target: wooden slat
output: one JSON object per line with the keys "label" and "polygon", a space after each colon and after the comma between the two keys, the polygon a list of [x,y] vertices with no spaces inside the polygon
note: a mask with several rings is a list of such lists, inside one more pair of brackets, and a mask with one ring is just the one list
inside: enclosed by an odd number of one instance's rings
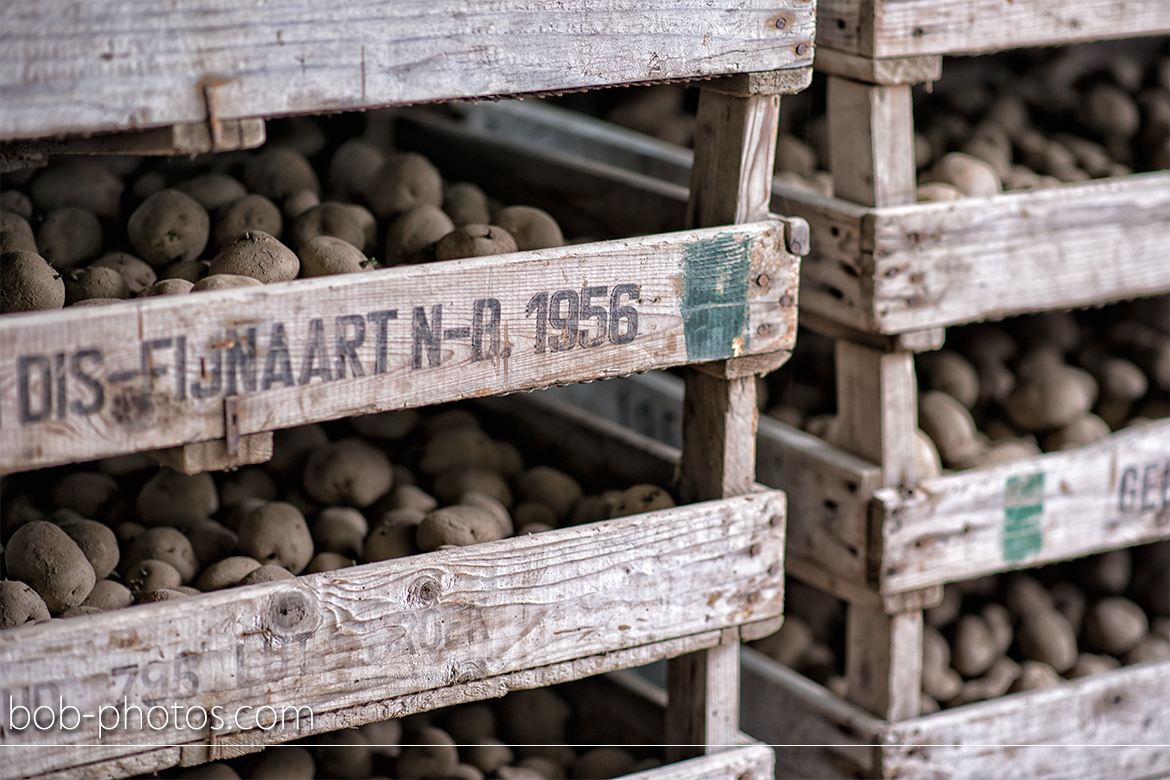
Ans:
{"label": "wooden slat", "polygon": [[943,476],[920,483],[909,497],[887,488],[877,492],[883,517],[880,555],[880,590],[890,593],[1051,562],[1170,537],[1170,421],[1162,420],[1126,429],[1103,440],[1066,452],[1050,453],[1014,463]]}
{"label": "wooden slat", "polygon": [[829,76],[826,111],[829,122],[830,155],[835,195],[842,199],[867,206],[889,206],[915,202],[915,174],[911,86],[907,84],[883,85],[866,84],[836,76]]}
{"label": "wooden slat", "polygon": [[939,55],[890,58],[875,58],[846,53],[819,45],[816,52],[815,67],[817,71],[871,84],[886,85],[913,84],[936,81],[941,77],[942,59]]}
{"label": "wooden slat", "polygon": [[1166,237],[1170,232],[1170,173],[1160,172],[977,199],[875,211],[866,239],[873,256],[873,319],[877,331],[890,333],[1013,315],[1026,312],[1102,303],[1170,291],[1170,264],[1166,260]]}
{"label": "wooden slat", "polygon": [[713,755],[703,756],[624,776],[625,780],[724,780],[729,777],[738,780],[770,780],[773,776],[773,750],[765,745],[752,745],[731,747]]}
{"label": "wooden slat", "polygon": [[1028,46],[1066,44],[1081,41],[1154,35],[1170,31],[1170,8],[1161,0],[1131,0],[1122,3],[1111,0],[1031,0],[1013,3],[1000,0],[822,0],[818,4],[817,44],[825,47],[868,57],[902,57],[937,54],[970,53]]}
{"label": "wooden slat", "polygon": [[63,6],[31,0],[11,0],[0,6],[0,90],[5,94],[5,110],[0,117],[0,138],[31,137],[63,132],[92,132],[207,120],[204,87],[214,88],[220,119],[364,108],[403,103],[573,89],[604,85],[691,78],[811,66],[815,3],[797,0],[780,5],[764,2],[626,2],[600,4],[571,0],[554,9],[532,0],[483,3],[470,0],[411,0],[351,3],[325,8],[308,0],[276,0],[240,3],[227,0],[197,0],[176,5],[155,0],[89,0]]}
{"label": "wooden slat", "polygon": [[[795,306],[776,305],[784,294],[795,302],[797,262],[785,252],[782,222],[763,223],[394,269],[178,297],[145,299],[108,307],[12,315],[0,319],[0,472],[224,438],[224,398],[237,393],[239,432],[249,434],[355,414],[478,396],[686,363],[791,348],[795,335]],[[557,295],[562,318],[588,287],[594,312],[558,330],[554,312],[548,312],[546,342],[536,341],[541,306]],[[699,292],[717,283],[725,288],[723,306],[699,307]],[[598,345],[564,350],[566,332],[579,331]],[[762,272],[773,281],[767,288],[748,283]],[[599,340],[599,320],[606,321],[607,337]],[[626,340],[635,317],[637,337]]]}
{"label": "wooden slat", "polygon": [[263,119],[242,119],[216,123],[214,128],[205,122],[102,135],[13,141],[0,145],[0,154],[32,154],[139,155],[172,156],[251,149],[263,145],[266,139],[266,128]]}
{"label": "wooden slat", "polygon": [[1136,780],[1170,775],[1170,662],[1163,659],[1067,682],[1053,688],[1009,696],[942,712],[885,728],[881,757],[882,776],[924,780],[940,776],[984,778],[1000,777],[1007,766],[1013,776],[1051,780],[1073,777],[1089,780]]}
{"label": "wooden slat", "polygon": [[[233,713],[240,706],[306,707],[324,712],[682,637],[781,614],[783,527],[770,519],[784,514],[784,495],[773,491],[371,565],[4,632],[0,641],[5,706],[59,695],[85,715],[125,696],[142,708],[158,701]],[[128,730],[98,735],[96,719],[69,733],[6,730],[0,744],[163,744],[207,737],[206,729]],[[255,726],[255,711],[242,714],[241,727]],[[435,706],[434,695],[419,700],[419,710]],[[224,734],[238,730],[229,721]],[[54,768],[37,763],[38,772]]]}

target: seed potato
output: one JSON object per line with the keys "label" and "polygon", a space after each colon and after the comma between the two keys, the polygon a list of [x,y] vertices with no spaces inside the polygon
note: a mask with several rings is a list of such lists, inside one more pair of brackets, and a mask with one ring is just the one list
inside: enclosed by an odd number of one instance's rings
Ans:
{"label": "seed potato", "polygon": [[290,504],[283,502],[269,502],[255,508],[246,516],[240,526],[238,546],[241,552],[265,564],[280,566],[295,574],[299,574],[306,568],[314,553],[312,536],[302,513]]}
{"label": "seed potato", "polygon": [[504,229],[514,238],[516,246],[521,251],[563,246],[564,238],[559,226],[553,217],[543,210],[526,206],[511,206],[503,209],[495,215],[493,223]]}
{"label": "seed potato", "polygon": [[97,216],[91,212],[78,206],[65,206],[53,210],[47,214],[37,230],[37,243],[39,254],[57,269],[67,271],[100,255],[104,239],[103,231]]}
{"label": "seed potato", "polygon": [[64,523],[60,526],[82,551],[94,570],[95,576],[98,580],[104,580],[116,569],[120,555],[117,539],[112,529],[101,523],[86,519],[79,519]]}
{"label": "seed potato", "polygon": [[128,237],[138,257],[158,268],[176,260],[196,260],[206,247],[210,231],[210,218],[207,212],[195,199],[177,190],[162,190],[149,196],[131,215],[127,225]]}
{"label": "seed potato", "polygon": [[214,247],[220,248],[229,244],[249,232],[261,231],[279,239],[283,230],[283,220],[280,209],[270,200],[262,195],[246,194],[221,208],[216,218],[213,236]]}
{"label": "seed potato", "polygon": [[300,262],[295,253],[271,235],[260,231],[251,231],[220,249],[211,262],[210,270],[211,274],[236,274],[255,278],[266,284],[296,279],[300,271]]}
{"label": "seed potato", "polygon": [[132,295],[137,295],[157,281],[156,271],[148,264],[133,255],[123,252],[111,252],[94,261],[89,268],[112,268],[120,273]]}
{"label": "seed potato", "polygon": [[442,180],[438,171],[424,156],[414,153],[403,153],[390,156],[371,178],[365,192],[365,198],[374,214],[381,218],[387,218],[419,205],[441,206],[443,201]]}
{"label": "seed potato", "polygon": [[457,228],[446,235],[435,244],[435,259],[440,260],[449,260],[512,253],[518,251],[514,238],[504,229],[494,225],[480,224],[470,224]]}
{"label": "seed potato", "polygon": [[137,297],[150,297],[170,295],[184,295],[189,293],[193,288],[193,283],[184,279],[166,279],[151,285],[142,290]]}
{"label": "seed potato", "polygon": [[211,474],[205,472],[193,475],[186,475],[168,468],[162,468],[144,484],[137,497],[136,508],[139,521],[145,526],[161,526],[166,525],[182,528],[210,518],[219,508],[218,494]]}
{"label": "seed potato", "polygon": [[22,526],[12,535],[4,549],[5,570],[8,577],[28,584],[40,595],[51,614],[60,614],[81,604],[91,591],[96,581],[94,572],[80,547],[59,527],[49,522],[34,520]]}
{"label": "seed potato", "polygon": [[63,308],[65,301],[65,283],[44,258],[31,252],[11,251],[0,254],[0,312],[5,313],[23,312]]}
{"label": "seed potato", "polygon": [[46,603],[36,591],[24,582],[13,580],[0,580],[0,629],[7,629],[50,620],[50,614]]}
{"label": "seed potato", "polygon": [[303,243],[297,253],[300,263],[301,276],[307,278],[312,277],[361,272],[366,270],[369,262],[359,249],[347,241],[331,236],[318,236]]}
{"label": "seed potato", "polygon": [[149,528],[134,538],[127,546],[121,561],[121,569],[124,574],[129,571],[141,561],[151,559],[163,561],[174,567],[181,575],[181,584],[188,584],[193,580],[199,569],[199,564],[193,548],[186,536],[176,528],[166,526]]}
{"label": "seed potato", "polygon": [[326,505],[364,508],[372,504],[393,487],[393,473],[389,460],[384,453],[361,439],[351,438],[320,445],[310,452],[304,465],[304,488],[314,500]]}

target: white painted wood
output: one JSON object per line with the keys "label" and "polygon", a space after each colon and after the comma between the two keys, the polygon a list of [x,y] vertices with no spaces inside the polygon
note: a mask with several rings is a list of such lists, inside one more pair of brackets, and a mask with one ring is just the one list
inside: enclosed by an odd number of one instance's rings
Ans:
{"label": "white painted wood", "polygon": [[[450,686],[725,628],[782,613],[783,525],[770,522],[784,513],[784,495],[773,491],[408,558],[2,632],[0,648],[5,703],[50,695],[89,714],[124,695],[143,708],[157,701],[233,711],[239,706],[303,706],[322,713],[410,694],[438,691]],[[6,730],[0,738],[2,746],[38,744],[166,744],[207,739],[207,729],[125,730],[98,736],[96,721],[87,721],[73,733]],[[241,715],[243,729],[256,725],[255,710]],[[424,695],[415,701],[416,711],[437,706]],[[53,751],[24,753],[38,762]],[[230,723],[220,730],[226,734],[240,730]],[[466,691],[459,700],[482,697]]]}
{"label": "white painted wood", "polygon": [[901,57],[936,54],[971,53],[1027,46],[1067,44],[1082,41],[1154,35],[1170,31],[1170,8],[1160,0],[1131,0],[1122,3],[1111,0],[1031,0],[1013,3],[997,0],[822,0],[818,4],[817,45],[868,57]]}
{"label": "white painted wood", "polygon": [[[878,550],[881,591],[890,593],[1076,557],[1170,537],[1170,421],[1163,419],[1120,431],[1098,442],[1069,451],[1046,454],[1018,462],[941,476],[920,483],[909,496],[885,488],[875,494],[884,511]],[[1010,486],[1038,476],[1042,483],[1030,504],[1037,513],[1020,521],[1008,517]]]}
{"label": "white painted wood", "polygon": [[48,4],[33,0],[10,0],[0,7],[0,90],[5,94],[5,110],[0,117],[0,138],[135,128],[206,120],[204,86],[213,86],[222,119],[354,109],[405,103],[585,88],[612,84],[696,78],[812,65],[815,3],[797,0],[779,6],[764,2],[624,2],[600,4],[571,0],[554,9],[533,0],[407,0],[322,6],[307,0],[250,1],[196,0],[176,5],[155,0],[90,0]]}
{"label": "white painted wood", "polygon": [[[797,262],[784,251],[781,222],[740,226],[290,282],[252,288],[130,301],[116,306],[4,316],[0,326],[0,472],[224,438],[223,399],[235,385],[240,433],[249,434],[344,416],[588,379],[719,357],[791,348],[795,333],[795,308],[775,305],[783,294],[795,295]],[[581,317],[578,330],[598,345],[555,352],[573,326],[558,330],[550,317],[544,352],[536,352],[538,309],[525,316],[537,295],[565,289],[562,318],[585,287],[593,288],[593,317]],[[694,304],[686,295],[716,281],[746,287],[742,308],[724,307],[725,342],[689,331]],[[255,332],[253,373],[229,368],[244,365],[252,328]],[[478,310],[483,328],[478,361],[471,336]],[[747,282],[765,270],[774,281],[767,289]],[[288,374],[278,348],[282,336],[288,347]],[[636,313],[638,336],[622,344]],[[140,369],[149,361],[158,375],[147,378]],[[607,338],[599,339],[598,320],[606,320]],[[356,365],[344,344],[356,343]],[[213,381],[217,360],[221,366],[221,382]],[[64,404],[58,387],[65,380]],[[195,398],[201,387],[209,397]]]}

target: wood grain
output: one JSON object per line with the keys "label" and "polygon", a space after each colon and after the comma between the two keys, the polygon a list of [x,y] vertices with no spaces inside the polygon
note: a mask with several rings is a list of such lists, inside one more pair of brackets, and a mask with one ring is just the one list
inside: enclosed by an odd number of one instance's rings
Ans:
{"label": "wood grain", "polygon": [[[322,713],[549,665],[719,629],[782,613],[783,524],[773,525],[770,518],[784,513],[783,494],[763,493],[376,564],[4,632],[0,637],[5,696],[17,704],[50,690],[85,714],[125,696],[143,708],[157,701],[233,711],[240,706],[307,707]],[[121,730],[98,737],[96,723],[88,721],[71,733],[6,730],[0,744],[158,744],[207,739],[207,729]],[[436,706],[433,696],[416,699],[416,711]],[[242,714],[241,728],[256,726],[254,711]],[[238,730],[229,721],[223,736]],[[462,699],[479,698],[471,688]]]}
{"label": "wood grain", "polygon": [[1083,41],[1162,34],[1170,30],[1170,8],[1159,0],[1132,0],[1123,3],[1110,0],[1033,0],[1009,4],[996,0],[820,0],[817,11],[817,45],[867,57],[902,57],[937,54],[972,53],[1028,46],[1065,44]]}
{"label": "wood grain", "polygon": [[395,3],[357,2],[324,8],[307,0],[250,1],[196,0],[176,5],[158,0],[89,0],[47,5],[36,0],[12,0],[0,6],[0,90],[5,94],[5,110],[0,117],[0,138],[136,128],[207,120],[203,86],[214,85],[220,119],[230,119],[365,108],[394,104],[585,88],[605,85],[692,78],[810,66],[813,58],[814,2],[796,0],[780,5],[754,0],[743,2],[596,3],[571,0],[554,9],[533,0],[403,0]]}
{"label": "wood grain", "polygon": [[921,701],[923,650],[923,614],[921,608],[891,614],[855,601],[847,605],[845,671],[848,699],[881,718],[895,722],[919,715]]}
{"label": "wood grain", "polygon": [[[1066,452],[1049,453],[1018,462],[941,476],[920,483],[909,496],[887,488],[875,492],[882,509],[881,536],[876,540],[881,592],[892,593],[1066,559],[1170,537],[1170,420],[1160,420],[1120,431],[1101,441]],[[1009,484],[1041,475],[1042,488],[1036,500],[1037,514],[1031,520],[1032,543],[1012,543],[1012,527],[1005,515]]]}
{"label": "wood grain", "polygon": [[936,81],[941,77],[942,57],[937,55],[927,56],[887,58],[873,58],[848,53],[825,47],[818,47],[814,64],[817,71],[869,84],[888,85],[913,84]]}
{"label": "wood grain", "polygon": [[917,386],[912,353],[887,353],[844,341],[836,341],[835,346],[838,422],[835,444],[846,451],[881,465],[883,484],[889,486],[912,485],[917,482],[914,435],[917,428]]}
{"label": "wood grain", "polygon": [[[755,224],[314,279],[244,289],[132,301],[110,307],[5,315],[0,327],[0,472],[224,438],[223,398],[237,395],[239,431],[248,434],[345,416],[628,373],[656,367],[791,348],[795,333],[795,306],[776,306],[783,294],[795,300],[797,261],[784,250],[782,222]],[[701,333],[701,349],[695,348],[692,298],[716,278],[730,295],[742,283],[741,301],[729,309],[739,326]],[[593,318],[580,309],[579,333],[595,345],[585,349],[565,336],[575,328],[548,320],[547,341],[539,342],[534,296],[566,289],[558,309],[565,318],[584,288],[593,288]],[[747,283],[761,272],[769,273],[769,287]],[[601,338],[599,322],[606,321],[608,337]],[[636,316],[637,337],[623,341],[630,333]],[[477,354],[473,331],[481,333]]]}
{"label": "wood grain", "polygon": [[909,84],[882,85],[866,84],[837,76],[829,76],[826,113],[829,125],[830,169],[833,175],[834,193],[839,198],[866,206],[889,206],[915,202],[916,189],[911,88]]}

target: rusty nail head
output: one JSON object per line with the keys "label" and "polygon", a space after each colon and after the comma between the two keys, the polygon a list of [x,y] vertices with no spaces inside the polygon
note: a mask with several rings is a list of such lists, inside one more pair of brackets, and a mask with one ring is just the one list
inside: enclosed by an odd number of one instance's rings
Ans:
{"label": "rusty nail head", "polygon": [[757,331],[759,335],[764,336],[768,334],[771,330],[771,326],[766,323],[759,325]]}
{"label": "rusty nail head", "polygon": [[760,555],[762,551],[762,547],[759,543],[755,543],[749,547],[748,554],[752,557],[756,557]]}
{"label": "rusty nail head", "polygon": [[779,305],[787,307],[792,305],[793,301],[792,296],[785,294],[780,297],[779,301]]}
{"label": "rusty nail head", "polygon": [[808,45],[804,42],[797,44],[795,51],[798,56],[804,56],[808,51]]}
{"label": "rusty nail head", "polygon": [[757,285],[763,287],[768,285],[770,281],[770,277],[765,273],[761,273],[756,279]]}
{"label": "rusty nail head", "polygon": [[785,17],[780,17],[776,19],[775,25],[777,29],[785,29],[787,25],[787,21]]}

